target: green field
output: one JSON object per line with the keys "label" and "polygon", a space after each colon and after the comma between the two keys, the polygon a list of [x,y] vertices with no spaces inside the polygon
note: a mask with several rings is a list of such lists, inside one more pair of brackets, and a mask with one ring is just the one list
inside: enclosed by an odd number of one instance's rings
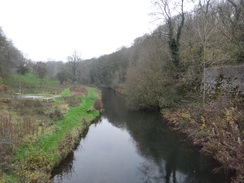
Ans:
{"label": "green field", "polygon": [[54,80],[47,77],[41,78],[40,78],[36,75],[29,73],[28,73],[24,75],[16,74],[12,74],[5,82],[5,83],[9,88],[10,91],[18,93],[38,93],[47,92],[54,93],[61,92],[64,88],[59,83],[57,80]]}

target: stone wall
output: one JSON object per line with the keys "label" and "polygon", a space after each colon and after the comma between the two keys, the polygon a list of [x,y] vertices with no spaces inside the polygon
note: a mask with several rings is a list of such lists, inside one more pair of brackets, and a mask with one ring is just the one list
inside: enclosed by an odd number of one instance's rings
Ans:
{"label": "stone wall", "polygon": [[207,92],[207,93],[211,93],[222,92],[234,94],[244,94],[244,65],[239,65],[237,66],[230,66],[218,67],[206,68],[205,71],[205,88]]}

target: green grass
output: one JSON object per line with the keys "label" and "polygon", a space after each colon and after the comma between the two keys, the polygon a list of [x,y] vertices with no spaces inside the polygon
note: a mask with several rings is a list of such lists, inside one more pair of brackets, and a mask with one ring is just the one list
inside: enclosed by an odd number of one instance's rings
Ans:
{"label": "green grass", "polygon": [[[5,182],[3,182],[3,183],[7,182],[8,183],[13,183],[17,182],[17,181],[16,177],[12,174],[7,175],[6,173],[3,178]],[[0,181],[2,183],[1,181],[1,178]]]}
{"label": "green grass", "polygon": [[68,88],[64,90],[60,95],[63,97],[71,96],[70,92],[70,88]]}
{"label": "green grass", "polygon": [[[82,103],[77,107],[70,107],[70,109],[63,119],[58,121],[58,122],[48,129],[46,129],[45,133],[34,142],[28,141],[21,147],[16,150],[15,160],[15,164],[17,168],[16,177],[22,181],[33,181],[36,179],[45,179],[43,172],[50,172],[53,167],[59,164],[62,159],[67,156],[69,152],[73,149],[75,144],[83,131],[100,115],[99,111],[93,110],[87,112],[88,109],[93,109],[94,102],[98,96],[96,94],[95,89],[89,89],[87,97],[83,97]],[[68,88],[60,95],[64,96],[68,96],[71,94]],[[47,181],[49,175],[46,175]]]}
{"label": "green grass", "polygon": [[12,74],[5,82],[5,83],[11,90],[16,91],[20,90],[21,87],[22,92],[27,93],[31,93],[36,92],[40,93],[42,91],[47,91],[51,92],[52,91],[56,91],[57,88],[60,88],[60,85],[58,81],[57,80],[53,80],[47,77],[41,78],[40,79],[37,75],[30,73],[28,73],[24,75],[16,74]]}
{"label": "green grass", "polygon": [[49,78],[45,77],[42,79],[38,77],[38,76],[31,73],[28,73],[24,75],[17,74],[13,74],[10,76],[10,80],[7,80],[7,84],[11,84],[11,81],[15,80],[16,82],[16,80],[21,81],[25,83],[32,84],[40,84],[41,82],[49,85],[57,85],[58,83],[58,81],[56,80],[50,80]]}

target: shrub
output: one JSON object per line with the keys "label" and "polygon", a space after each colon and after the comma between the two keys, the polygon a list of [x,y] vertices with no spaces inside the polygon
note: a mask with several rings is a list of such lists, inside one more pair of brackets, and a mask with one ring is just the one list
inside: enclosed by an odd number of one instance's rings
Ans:
{"label": "shrub", "polygon": [[93,108],[100,111],[103,107],[103,105],[101,99],[97,99],[94,103],[93,107],[95,107]]}

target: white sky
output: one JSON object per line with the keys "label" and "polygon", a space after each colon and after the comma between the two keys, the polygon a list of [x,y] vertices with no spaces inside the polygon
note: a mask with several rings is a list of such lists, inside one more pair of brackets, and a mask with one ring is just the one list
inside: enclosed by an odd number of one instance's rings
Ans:
{"label": "white sky", "polygon": [[130,46],[134,39],[152,31],[155,27],[152,22],[153,18],[149,14],[153,12],[152,7],[151,0],[0,0],[0,24],[6,36],[13,41],[14,45],[29,58],[35,61],[41,60],[45,61],[49,59],[54,60],[61,60],[66,61],[67,56],[71,55],[74,50],[78,51],[83,59],[86,59],[114,52],[119,48],[123,46]]}

